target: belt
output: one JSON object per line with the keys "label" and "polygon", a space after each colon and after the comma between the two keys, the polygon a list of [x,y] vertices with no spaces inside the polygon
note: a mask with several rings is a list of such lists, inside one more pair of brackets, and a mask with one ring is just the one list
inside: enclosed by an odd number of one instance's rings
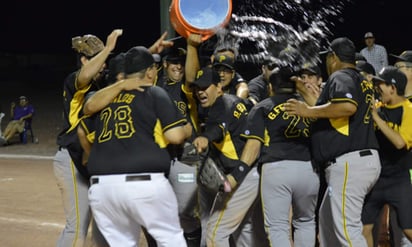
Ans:
{"label": "belt", "polygon": [[[140,175],[127,175],[124,177],[124,181],[126,182],[139,181],[150,181],[151,179],[151,175],[149,174],[144,174]],[[99,178],[97,177],[92,177],[90,180],[91,184],[95,184],[99,183]]]}
{"label": "belt", "polygon": [[[358,152],[359,156],[362,157],[372,155],[372,151],[368,149],[364,150],[362,150]],[[336,163],[336,158],[335,158],[327,162],[326,163],[326,167],[327,167],[335,163]]]}

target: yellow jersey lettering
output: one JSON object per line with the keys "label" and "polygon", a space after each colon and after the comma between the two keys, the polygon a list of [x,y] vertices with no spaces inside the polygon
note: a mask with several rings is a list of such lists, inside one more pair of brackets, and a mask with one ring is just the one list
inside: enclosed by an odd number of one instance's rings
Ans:
{"label": "yellow jersey lettering", "polygon": [[123,93],[125,94],[120,94],[112,101],[115,103],[120,103],[124,102],[128,104],[130,104],[133,100],[135,96],[135,95],[127,93]]}
{"label": "yellow jersey lettering", "polygon": [[281,105],[277,105],[271,110],[273,111],[269,112],[268,117],[270,120],[274,120],[280,113],[282,113],[283,104],[279,104]]}

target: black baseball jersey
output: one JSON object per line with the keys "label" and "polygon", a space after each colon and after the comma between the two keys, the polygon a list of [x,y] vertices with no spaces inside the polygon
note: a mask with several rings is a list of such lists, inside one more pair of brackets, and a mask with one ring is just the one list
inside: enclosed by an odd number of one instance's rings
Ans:
{"label": "black baseball jersey", "polygon": [[84,101],[85,94],[90,91],[97,89],[97,82],[93,81],[86,87],[82,89],[77,88],[77,78],[80,71],[79,70],[70,74],[65,78],[63,88],[63,127],[57,138],[57,145],[68,149],[71,158],[79,172],[85,177],[88,178],[90,177],[85,166],[82,165],[83,150],[80,144],[77,134],[77,127],[82,116],[82,109]]}
{"label": "black baseball jersey", "polygon": [[[168,93],[174,102],[178,110],[187,120],[187,121],[191,123],[194,129],[193,134],[190,140],[193,140],[199,131],[198,115],[197,110],[197,102],[193,98],[193,93],[184,91],[183,81],[176,82],[176,81],[167,80],[163,86],[163,87]],[[183,144],[179,145],[169,144],[168,147],[169,152],[172,158],[177,157],[179,158],[183,152]]]}
{"label": "black baseball jersey", "polygon": [[231,172],[232,168],[237,166],[237,160],[239,160],[246,140],[240,136],[245,130],[248,111],[242,100],[237,96],[229,94],[223,94],[222,96],[217,98],[215,103],[209,108],[208,117],[206,121],[205,132],[201,134],[201,135],[206,137],[213,145],[212,156],[219,161],[224,168],[226,173]]}
{"label": "black baseball jersey", "polygon": [[307,161],[311,160],[310,149],[310,119],[288,114],[283,110],[283,105],[289,98],[295,98],[294,94],[279,94],[265,99],[254,106],[249,113],[247,120],[247,127],[244,133],[245,138],[250,139],[256,139],[262,142],[261,155],[260,153],[259,163],[273,162],[283,160],[296,160]]}
{"label": "black baseball jersey", "polygon": [[168,80],[162,87],[167,91],[169,95],[175,103],[178,109],[184,117],[185,116],[188,122],[191,122],[195,130],[195,132],[199,132],[198,121],[197,102],[193,95],[191,91],[189,92],[185,91],[183,81],[176,82]]}
{"label": "black baseball jersey", "polygon": [[330,75],[327,82],[318,99],[316,105],[321,105],[330,102],[334,104],[338,104],[344,102],[348,102],[353,104],[357,107],[357,111],[350,117],[332,119],[328,118],[320,118],[312,124],[311,132],[312,154],[315,161],[322,163],[327,162],[345,153],[357,150],[368,149],[378,149],[379,147],[374,130],[374,123],[370,111],[374,93],[373,84],[364,79],[362,75],[354,69],[346,68],[337,71]]}
{"label": "black baseball jersey", "polygon": [[269,97],[270,97],[269,84],[269,83],[262,74],[260,74],[249,81],[248,85],[249,91],[249,97],[253,98],[256,102],[259,102]]}
{"label": "black baseball jersey", "polygon": [[406,144],[406,148],[402,149],[397,149],[379,129],[377,129],[376,133],[380,147],[380,155],[382,167],[381,172],[381,177],[393,177],[396,175],[404,174],[406,170],[412,168],[412,153],[410,150],[412,146],[412,103],[406,99],[401,104],[389,106],[384,105],[378,109],[380,117],[387,122],[390,127],[399,133]]}
{"label": "black baseball jersey", "polygon": [[168,173],[170,165],[170,157],[166,148],[167,142],[164,138],[163,133],[169,129],[186,124],[186,119],[178,112],[176,107],[172,100],[165,90],[157,86],[145,87],[144,93],[136,90],[122,92],[105,108],[101,110],[96,120],[96,129],[95,136],[88,162],[88,170],[91,175],[155,172],[161,172]]}
{"label": "black baseball jersey", "polygon": [[246,83],[248,82],[237,72],[235,72],[235,74],[233,78],[229,84],[225,87],[223,89],[224,92],[230,94],[236,95],[238,83],[239,84],[243,82]]}

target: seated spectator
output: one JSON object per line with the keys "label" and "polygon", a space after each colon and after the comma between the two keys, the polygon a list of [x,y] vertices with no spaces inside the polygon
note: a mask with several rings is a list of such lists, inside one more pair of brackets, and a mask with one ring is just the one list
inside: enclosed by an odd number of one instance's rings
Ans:
{"label": "seated spectator", "polygon": [[29,104],[28,98],[25,96],[20,96],[19,99],[19,104],[16,106],[15,102],[12,102],[11,105],[10,114],[11,120],[6,127],[3,134],[2,140],[0,140],[0,143],[3,143],[3,145],[7,145],[10,144],[10,140],[15,134],[23,132],[25,127],[25,121],[31,118],[32,118],[33,114],[34,114],[34,110],[33,106]]}

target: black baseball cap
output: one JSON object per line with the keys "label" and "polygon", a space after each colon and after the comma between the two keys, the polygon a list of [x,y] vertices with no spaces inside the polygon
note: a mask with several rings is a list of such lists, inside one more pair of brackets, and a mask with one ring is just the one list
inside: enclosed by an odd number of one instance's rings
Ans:
{"label": "black baseball cap", "polygon": [[107,83],[110,84],[114,83],[117,79],[117,75],[120,73],[124,73],[125,69],[125,53],[120,53],[110,59],[108,63],[108,72]]}
{"label": "black baseball cap", "polygon": [[173,46],[165,50],[164,58],[166,61],[173,62],[184,62],[186,57],[186,49]]}
{"label": "black baseball cap", "polygon": [[330,52],[334,52],[339,58],[342,62],[346,62],[354,64],[355,62],[356,52],[356,48],[353,42],[349,38],[345,37],[340,37],[335,39],[331,42],[330,47],[326,50],[319,53],[321,54],[325,54]]}
{"label": "black baseball cap", "polygon": [[198,71],[196,75],[196,80],[190,85],[195,86],[196,86],[203,89],[208,87],[213,84],[217,85],[220,81],[220,77],[217,71],[209,67],[204,67]]}
{"label": "black baseball cap", "polygon": [[234,59],[232,57],[225,55],[219,55],[214,58],[213,67],[215,68],[219,66],[223,66],[228,68],[232,70],[234,69]]}
{"label": "black baseball cap", "polygon": [[406,50],[404,51],[399,55],[398,56],[393,54],[390,54],[390,56],[397,58],[398,61],[408,62],[412,63],[412,50]]}
{"label": "black baseball cap", "polygon": [[305,63],[302,68],[299,72],[300,75],[305,74],[312,75],[316,75],[320,76],[321,74],[321,69],[317,65],[309,63]]}
{"label": "black baseball cap", "polygon": [[376,84],[383,82],[389,85],[394,85],[396,86],[398,95],[404,95],[405,89],[407,82],[407,78],[405,74],[396,67],[394,66],[385,66],[377,75],[373,77],[373,82]]}
{"label": "black baseball cap", "polygon": [[154,57],[153,56],[147,48],[143,46],[135,46],[127,51],[125,55],[125,65],[124,71],[125,69],[125,74],[132,74],[140,71],[149,67],[155,63]]}
{"label": "black baseball cap", "polygon": [[357,62],[356,60],[356,66],[358,69],[359,70],[365,72],[369,74],[375,75],[376,73],[375,69],[374,68],[371,64],[367,62],[362,60],[358,60]]}

